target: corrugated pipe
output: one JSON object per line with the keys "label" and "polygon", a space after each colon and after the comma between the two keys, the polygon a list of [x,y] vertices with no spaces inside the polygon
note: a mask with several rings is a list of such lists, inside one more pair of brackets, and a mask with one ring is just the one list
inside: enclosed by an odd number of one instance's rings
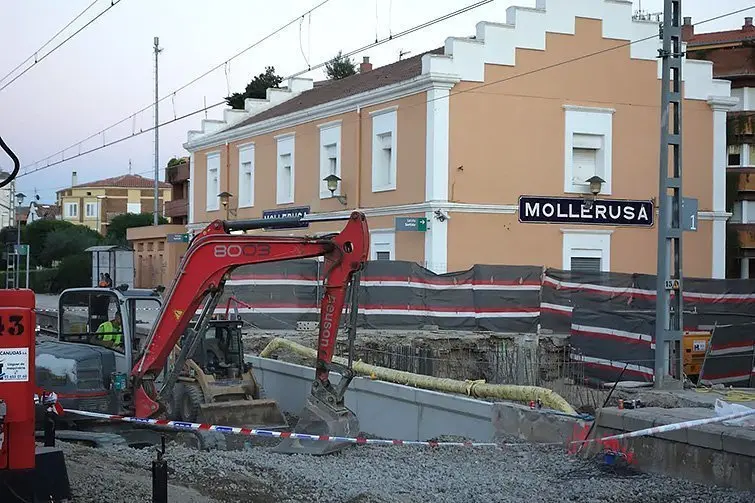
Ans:
{"label": "corrugated pipe", "polygon": [[[550,389],[534,386],[526,386],[484,383],[484,380],[474,381],[466,381],[422,375],[366,364],[360,360],[353,363],[353,369],[357,374],[399,384],[425,389],[466,395],[481,398],[494,398],[527,403],[532,400],[540,399],[543,405],[570,415],[578,415],[569,403],[562,397]],[[279,349],[286,349],[305,357],[315,359],[317,354],[315,350],[286,339],[274,338],[262,351],[259,356],[264,358],[268,358]],[[333,357],[334,362],[346,365],[347,359],[339,357]]]}

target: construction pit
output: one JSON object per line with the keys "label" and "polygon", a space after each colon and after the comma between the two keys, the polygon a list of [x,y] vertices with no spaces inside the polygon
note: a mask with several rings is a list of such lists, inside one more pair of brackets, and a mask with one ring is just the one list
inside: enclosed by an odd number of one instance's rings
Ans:
{"label": "construction pit", "polygon": [[[291,502],[312,501],[357,502],[564,502],[753,502],[754,494],[751,488],[722,487],[692,473],[669,476],[666,468],[607,462],[603,451],[586,449],[579,454],[567,453],[566,443],[588,422],[531,408],[528,403],[491,398],[484,399],[383,381],[375,376],[356,377],[347,396],[347,405],[358,414],[364,438],[446,441],[494,441],[498,446],[470,447],[466,446],[354,445],[339,453],[316,457],[273,453],[278,438],[235,437],[235,450],[198,451],[169,439],[165,456],[169,469],[169,501],[194,502]],[[427,330],[411,332],[360,330],[355,350],[356,359],[419,375],[436,375],[469,382],[472,394],[475,380],[498,380],[551,387],[583,415],[595,412],[609,392],[575,385],[578,368],[559,368],[564,343],[561,337],[510,336],[494,338],[506,341],[506,349],[490,358],[490,334]],[[155,448],[138,449],[115,445],[94,448],[58,440],[57,445],[65,451],[74,502],[122,502],[151,501],[151,463],[156,457]],[[287,340],[308,348],[314,347],[315,332],[249,330],[244,337],[245,348],[268,397],[277,399],[292,425],[297,421],[289,412],[297,410],[305,398],[312,371],[311,360],[294,346],[280,345],[270,352],[270,341]],[[689,400],[677,400],[667,392],[656,397],[642,396],[664,407],[690,406]],[[635,396],[637,391],[617,390],[608,404]],[[345,356],[345,345],[339,340],[338,356]],[[267,359],[257,356],[267,348]]]}

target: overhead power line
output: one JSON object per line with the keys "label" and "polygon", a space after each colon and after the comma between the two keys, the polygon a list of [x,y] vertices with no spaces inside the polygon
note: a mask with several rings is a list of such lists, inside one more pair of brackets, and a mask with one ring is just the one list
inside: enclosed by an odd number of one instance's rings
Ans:
{"label": "overhead power line", "polygon": [[[326,4],[332,0],[323,0],[318,4],[279,27],[272,32],[243,49],[224,61],[218,64],[157,100],[158,105],[169,98],[173,98],[178,93],[215,71],[223,67],[235,59],[241,56],[284,30]],[[61,156],[67,151],[87,141],[102,135],[111,129],[122,124],[127,121],[135,119],[137,115],[155,107],[155,101],[124,118],[73,144],[26,167],[40,163],[55,157]],[[152,131],[152,128],[135,134]]]}
{"label": "overhead power line", "polygon": [[[426,106],[427,103],[442,99],[448,99],[456,95],[476,91],[482,88],[491,86],[534,74],[603,54],[649,40],[658,38],[658,35],[654,35],[587,54],[490,82],[484,83],[465,89],[449,93],[449,95],[426,100],[420,103],[406,106],[410,108],[416,106]],[[495,0],[483,0],[463,8],[388,37],[344,54],[349,56],[370,48],[378,46],[415,31],[421,27],[427,27],[457,15]],[[35,169],[30,170],[18,175],[19,178],[103,149],[122,142],[139,135],[152,131],[154,127],[132,134],[72,156]],[[157,127],[162,127],[217,107],[223,105],[225,100],[206,106],[162,123]],[[729,12],[695,23],[694,27],[747,11],[755,8],[755,5]],[[301,75],[310,71],[305,70],[292,74],[289,78]],[[310,68],[315,69],[323,66],[328,62],[323,62]],[[104,132],[104,130],[92,136],[92,138]],[[344,122],[349,122],[345,118]]]}
{"label": "overhead power line", "polygon": [[94,1],[54,35],[34,52],[10,71],[0,79],[0,83],[4,81],[30,60],[37,57],[40,52],[70,26],[97,3],[100,0],[94,0]]}
{"label": "overhead power line", "polygon": [[[53,53],[58,49],[109,11],[116,5],[122,2],[124,0],[111,0],[111,4],[104,10],[70,35],[57,45],[40,57],[36,57],[37,53],[26,59],[24,63],[34,57],[34,63],[29,66],[0,88],[0,92],[8,87],[34,67]],[[88,7],[64,28],[61,32],[76,20],[94,4],[94,3]],[[22,65],[22,63],[0,81],[4,80]],[[49,44],[49,40],[42,48]]]}

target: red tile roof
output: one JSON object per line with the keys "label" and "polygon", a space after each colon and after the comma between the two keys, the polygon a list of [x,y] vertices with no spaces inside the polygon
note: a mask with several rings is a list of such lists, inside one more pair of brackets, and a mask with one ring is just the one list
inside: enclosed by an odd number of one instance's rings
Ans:
{"label": "red tile roof", "polygon": [[[79,184],[71,188],[129,188],[150,189],[154,187],[154,179],[143,177],[139,175],[128,174],[115,177]],[[171,188],[170,184],[162,181],[158,183],[160,188]]]}
{"label": "red tile roof", "polygon": [[747,29],[749,30],[733,30],[717,32],[694,34],[687,39],[688,46],[721,44],[732,43],[736,43],[755,40],[755,30]]}
{"label": "red tile roof", "polygon": [[228,128],[230,130],[242,127],[276,117],[311,108],[322,104],[411,79],[420,75],[422,71],[421,59],[424,54],[443,54],[443,48],[441,47],[397,62],[373,69],[364,73],[358,73],[352,76],[332,81],[315,82],[312,90],[305,91],[299,95],[278,105],[259,113]]}

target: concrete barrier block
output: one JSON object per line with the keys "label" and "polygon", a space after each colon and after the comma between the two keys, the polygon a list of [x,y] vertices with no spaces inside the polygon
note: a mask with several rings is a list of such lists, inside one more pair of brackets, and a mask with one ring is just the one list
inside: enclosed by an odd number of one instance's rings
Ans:
{"label": "concrete barrier block", "polygon": [[596,418],[597,425],[606,428],[617,430],[624,430],[624,418],[625,410],[621,410],[617,408],[603,408],[598,410]]}
{"label": "concrete barrier block", "polygon": [[755,458],[755,430],[746,429],[741,427],[727,427],[726,431],[723,432],[722,436],[723,450],[731,453],[738,454]]}
{"label": "concrete barrier block", "polygon": [[493,426],[496,439],[503,439],[508,436],[513,436],[520,439],[538,443],[563,442],[571,441],[576,427],[582,427],[586,422],[574,418],[552,413],[546,410],[534,410],[522,405],[513,403],[495,403],[493,407]]}
{"label": "concrete barrier block", "polygon": [[636,431],[652,427],[654,425],[655,415],[651,412],[646,412],[640,409],[641,410],[632,410],[626,411],[623,415],[623,429],[628,432]]}
{"label": "concrete barrier block", "polygon": [[[683,443],[688,443],[688,428],[678,430],[674,430],[666,432],[655,433],[652,436],[662,439]],[[679,422],[680,419],[664,415],[659,415],[655,420],[653,426],[663,426]]]}
{"label": "concrete barrier block", "polygon": [[716,424],[711,424],[693,428],[688,431],[688,443],[695,446],[702,447],[719,451],[723,450],[723,433],[727,430],[726,428]]}

